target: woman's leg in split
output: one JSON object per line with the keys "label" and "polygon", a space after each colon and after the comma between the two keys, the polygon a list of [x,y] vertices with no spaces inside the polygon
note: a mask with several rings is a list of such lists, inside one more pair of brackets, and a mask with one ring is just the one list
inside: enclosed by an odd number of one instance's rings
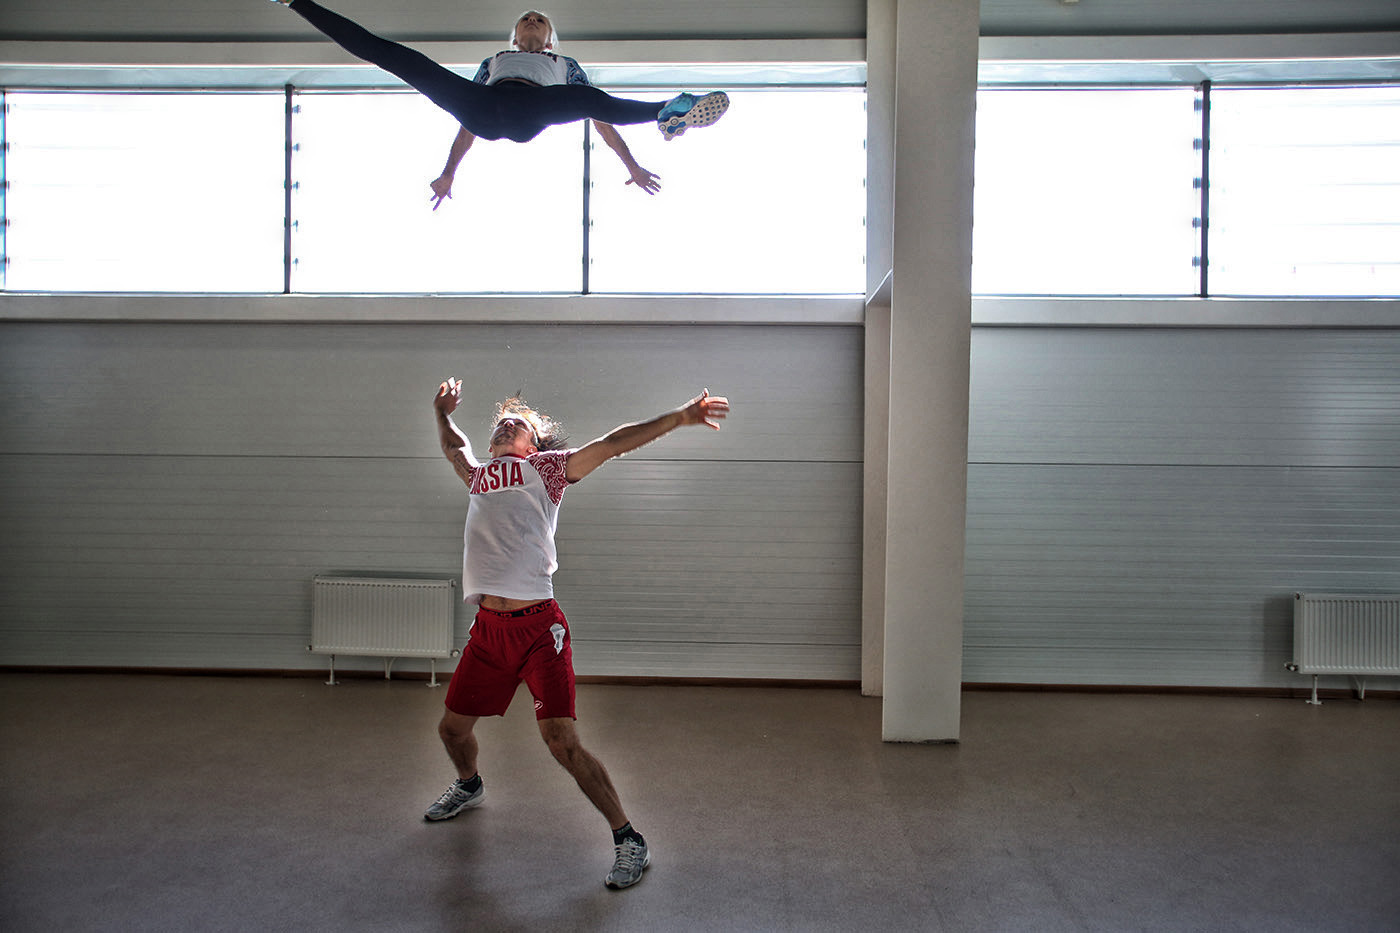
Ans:
{"label": "woman's leg in split", "polygon": [[427,97],[478,136],[489,139],[499,138],[490,119],[494,104],[490,90],[439,65],[418,51],[375,35],[356,23],[321,6],[313,0],[292,0],[288,7],[348,52],[393,74]]}
{"label": "woman's leg in split", "polygon": [[[728,106],[728,98],[719,92],[703,97],[693,112],[688,110],[695,99],[686,94],[669,102],[650,102],[614,97],[591,85],[557,85],[538,87],[514,84],[480,85],[443,67],[416,50],[375,35],[354,22],[317,4],[314,0],[291,0],[289,7],[348,52],[395,75],[445,110],[475,135],[488,140],[507,138],[523,143],[537,136],[547,126],[592,119],[615,126],[657,122],[664,108],[683,99],[688,102],[678,113],[690,112],[689,125],[702,126],[714,122]],[[683,126],[668,131],[667,135],[679,135]]]}
{"label": "woman's leg in split", "polygon": [[615,97],[592,85],[554,85],[545,87],[522,87],[510,89],[517,92],[520,101],[516,109],[531,121],[546,125],[553,125],[591,119],[614,125],[627,125],[656,122],[665,101],[649,102]]}

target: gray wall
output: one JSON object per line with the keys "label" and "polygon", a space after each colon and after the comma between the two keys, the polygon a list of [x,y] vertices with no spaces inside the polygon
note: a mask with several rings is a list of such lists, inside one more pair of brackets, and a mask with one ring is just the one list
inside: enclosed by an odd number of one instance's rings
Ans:
{"label": "gray wall", "polygon": [[[733,396],[736,412],[722,431],[683,430],[608,466],[568,492],[560,519],[558,593],[577,631],[577,667],[581,674],[723,676],[852,680],[859,678],[860,334],[857,327],[9,323],[0,330],[0,664],[289,669],[321,666],[325,659],[307,654],[312,576],[330,571],[459,572],[466,491],[438,450],[429,402],[441,378],[460,375],[469,394],[458,423],[481,443],[496,399],[518,390],[563,421],[576,443],[682,403],[702,388]],[[466,610],[457,619],[458,643],[465,641]]]}
{"label": "gray wall", "polygon": [[[575,625],[581,674],[855,680],[859,675],[861,329],[850,326],[6,323],[0,338],[0,664],[293,669],[324,665],[308,652],[311,576],[333,570],[458,574],[465,491],[437,452],[428,399],[443,376],[464,376],[471,396],[458,420],[479,440],[496,396],[519,389],[564,421],[577,442],[680,402],[703,386],[732,395],[736,411],[722,432],[684,430],[607,467],[568,493],[560,521],[558,592]],[[1400,330],[977,327],[973,335],[964,678],[971,682],[1287,686],[1303,681],[1281,669],[1291,655],[1291,592],[1400,590]],[[457,643],[464,641],[467,613],[458,612]]]}
{"label": "gray wall", "polygon": [[1295,687],[1303,679],[1282,670],[1292,656],[1292,592],[1400,592],[1400,330],[1001,329],[983,328],[974,337],[970,442],[965,678],[968,682],[1089,683]]}
{"label": "gray wall", "polygon": [[[312,575],[349,569],[457,573],[464,499],[435,446],[427,400],[444,375],[464,375],[476,400],[520,389],[570,425],[577,441],[682,401],[703,384],[735,398],[735,415],[723,432],[678,434],[608,467],[568,494],[560,527],[559,590],[577,630],[581,673],[853,679],[858,677],[862,329],[856,326],[150,323],[15,322],[0,298],[0,664],[293,668],[320,666],[307,652]],[[1400,330],[981,328],[973,330],[964,677],[969,681],[1260,686],[1298,683],[1280,670],[1290,651],[1286,596],[1295,589],[1400,590],[1396,478]],[[1075,35],[1397,30],[1391,0],[1315,3],[1189,1],[1057,4],[1043,0],[983,0],[983,35]],[[262,0],[0,0],[0,40],[321,41],[291,15]],[[557,0],[550,5],[568,39],[863,38],[866,4],[852,1],[638,5],[620,0]],[[396,39],[497,41],[520,5],[419,0],[401,7],[347,0],[332,5]],[[95,318],[110,313],[111,299],[77,299]],[[399,305],[389,300],[369,318],[393,320]]]}

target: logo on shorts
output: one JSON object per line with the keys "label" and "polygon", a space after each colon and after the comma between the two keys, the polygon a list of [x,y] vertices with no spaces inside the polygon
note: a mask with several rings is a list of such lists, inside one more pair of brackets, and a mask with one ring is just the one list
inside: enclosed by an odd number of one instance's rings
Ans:
{"label": "logo on shorts", "polygon": [[542,710],[544,703],[539,699],[534,699],[534,708],[537,713]]}

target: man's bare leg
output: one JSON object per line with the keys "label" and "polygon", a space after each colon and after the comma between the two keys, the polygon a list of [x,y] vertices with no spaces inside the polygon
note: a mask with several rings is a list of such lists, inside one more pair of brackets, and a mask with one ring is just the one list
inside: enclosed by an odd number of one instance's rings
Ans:
{"label": "man's bare leg", "polygon": [[459,778],[468,780],[477,774],[478,743],[474,736],[474,726],[479,717],[461,715],[446,709],[439,725],[439,734],[449,757],[457,771]]}
{"label": "man's bare leg", "polygon": [[539,720],[540,732],[554,757],[574,778],[582,791],[608,821],[611,829],[620,830],[629,822],[622,808],[618,794],[603,764],[580,744],[574,721],[568,717]]}
{"label": "man's bare leg", "polygon": [[616,856],[612,869],[603,882],[610,888],[629,888],[638,882],[652,860],[645,839],[633,828],[622,810],[622,801],[617,800],[617,790],[602,763],[588,752],[578,741],[578,731],[572,719],[541,719],[539,723],[539,731],[555,758],[578,783],[578,787],[604,817],[613,832],[613,848]]}
{"label": "man's bare leg", "polygon": [[424,814],[426,820],[435,821],[450,819],[466,809],[480,805],[483,799],[483,788],[476,767],[478,745],[473,732],[477,717],[465,716],[446,710],[439,726],[439,735],[459,777]]}
{"label": "man's bare leg", "polygon": [[567,717],[539,720],[540,731],[555,758],[575,779],[581,790],[608,821],[613,833],[615,852],[614,866],[605,879],[607,887],[617,889],[629,887],[639,882],[649,863],[649,851],[645,840],[631,825],[623,810],[616,790],[605,768],[599,760],[581,746],[573,720]]}

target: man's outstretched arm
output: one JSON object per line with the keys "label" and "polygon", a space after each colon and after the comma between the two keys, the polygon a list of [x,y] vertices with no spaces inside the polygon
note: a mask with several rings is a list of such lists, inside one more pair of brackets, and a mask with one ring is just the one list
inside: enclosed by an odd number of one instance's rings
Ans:
{"label": "man's outstretched arm", "polygon": [[602,437],[590,442],[573,453],[569,458],[565,476],[571,483],[580,480],[608,460],[638,448],[682,426],[703,424],[717,431],[730,410],[727,398],[710,396],[707,388],[702,394],[681,407],[646,421],[621,425]]}
{"label": "man's outstretched arm", "polygon": [[461,396],[461,382],[453,377],[441,384],[433,402],[441,448],[447,458],[464,482],[470,482],[470,472],[480,465],[473,456],[468,438],[455,425],[450,416],[459,404]]}

